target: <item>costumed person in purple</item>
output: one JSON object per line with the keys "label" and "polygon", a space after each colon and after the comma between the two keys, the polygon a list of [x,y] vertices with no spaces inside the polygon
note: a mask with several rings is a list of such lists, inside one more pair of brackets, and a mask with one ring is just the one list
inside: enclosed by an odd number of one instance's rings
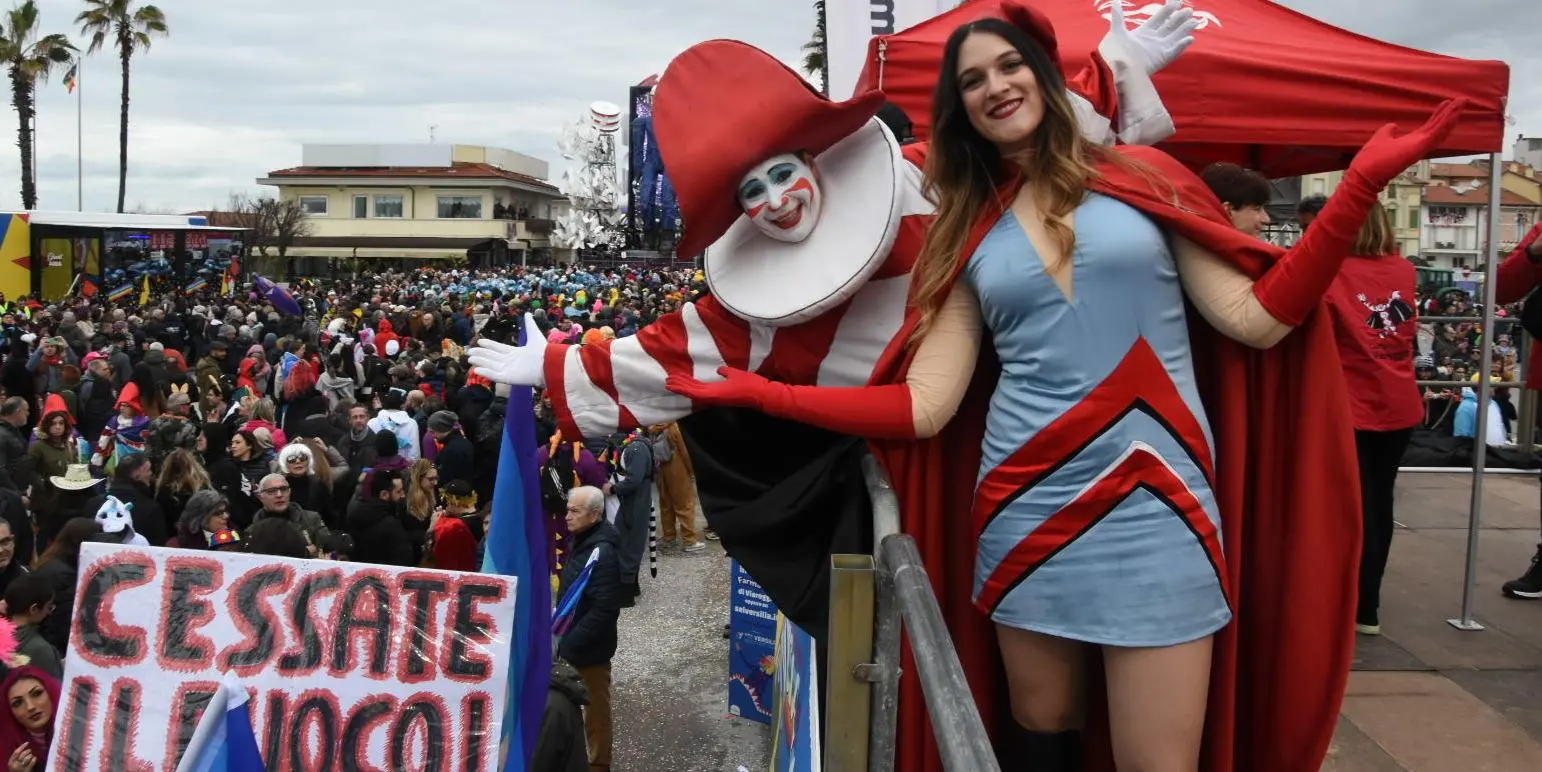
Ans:
{"label": "costumed person in purple", "polygon": [[[545,387],[565,438],[600,437],[679,419],[705,407],[669,391],[666,381],[671,374],[717,379],[716,369],[729,363],[788,384],[865,385],[904,322],[912,268],[934,209],[922,192],[921,172],[876,114],[885,101],[875,90],[836,104],[774,58],[739,41],[713,41],[692,47],[668,65],[654,98],[653,126],[688,226],[677,252],[685,257],[702,253],[710,295],[607,347],[547,344],[527,318],[529,344],[518,348],[485,339],[470,351],[471,364],[493,381]],[[854,433],[838,433],[730,407],[680,423],[695,464],[702,507],[725,545],[799,626],[820,638],[826,623],[829,553],[871,550],[870,512],[859,466],[867,445]],[[1068,85],[1082,131],[1093,141],[1157,142],[1173,129],[1149,76],[1183,52],[1193,21],[1179,13],[1131,31],[1116,23],[1085,71]]]}
{"label": "costumed person in purple", "polygon": [[143,410],[138,385],[131,381],[124,386],[117,400],[118,415],[109,420],[97,442],[90,461],[91,466],[111,476],[121,458],[134,453],[144,453],[146,449],[145,433],[150,423]]}

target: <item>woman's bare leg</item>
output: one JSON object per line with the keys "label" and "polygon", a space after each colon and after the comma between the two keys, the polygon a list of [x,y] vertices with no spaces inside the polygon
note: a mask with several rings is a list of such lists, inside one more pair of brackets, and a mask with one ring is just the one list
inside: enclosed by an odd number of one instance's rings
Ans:
{"label": "woman's bare leg", "polygon": [[1110,724],[1115,762],[1119,772],[1193,772],[1197,771],[1205,720],[1211,662],[1212,638],[1161,648],[1104,648]]}
{"label": "woman's bare leg", "polygon": [[1082,724],[1086,670],[1087,644],[1005,626],[997,625],[997,632],[1009,686],[1012,716],[1021,727],[1034,732],[1056,732],[1081,728]]}

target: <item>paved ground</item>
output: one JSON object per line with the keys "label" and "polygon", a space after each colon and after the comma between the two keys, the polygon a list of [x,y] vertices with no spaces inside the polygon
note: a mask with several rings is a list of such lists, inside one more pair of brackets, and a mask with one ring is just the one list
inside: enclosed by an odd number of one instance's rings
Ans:
{"label": "paved ground", "polygon": [[[1405,475],[1399,485],[1399,523],[1383,594],[1383,637],[1362,637],[1337,736],[1323,772],[1536,772],[1542,769],[1542,602],[1513,601],[1500,597],[1499,586],[1525,569],[1538,541],[1539,485],[1535,479],[1492,475],[1488,480],[1478,566],[1474,617],[1488,627],[1482,632],[1457,631],[1445,619],[1459,615],[1466,545],[1469,488],[1466,475]],[[637,607],[623,612],[620,649],[615,662],[615,715],[619,716],[615,752],[616,772],[735,772],[740,765],[753,772],[767,769],[768,732],[762,725],[728,717],[725,708],[726,641],[720,635],[728,610],[728,559],[713,542],[706,551],[687,556],[676,548],[662,552],[658,579],[643,578],[644,595]]]}
{"label": "paved ground", "polygon": [[643,594],[636,607],[622,611],[619,648],[613,663],[613,713],[616,718],[613,770],[617,772],[736,772],[741,765],[752,772],[763,772],[769,765],[769,730],[762,724],[729,716],[726,710],[728,642],[721,634],[728,617],[730,583],[728,558],[717,542],[709,542],[706,550],[688,555],[675,546],[661,549],[657,579],[649,578],[645,561],[641,580]]}
{"label": "paved ground", "polygon": [[1326,772],[1535,772],[1542,769],[1542,602],[1509,600],[1500,596],[1500,585],[1523,572],[1535,551],[1538,538],[1539,491],[1536,479],[1492,475],[1486,481],[1473,616],[1488,629],[1463,633],[1444,621],[1460,614],[1470,490],[1467,475],[1404,475],[1399,484],[1398,529],[1384,587],[1381,638],[1363,637]]}

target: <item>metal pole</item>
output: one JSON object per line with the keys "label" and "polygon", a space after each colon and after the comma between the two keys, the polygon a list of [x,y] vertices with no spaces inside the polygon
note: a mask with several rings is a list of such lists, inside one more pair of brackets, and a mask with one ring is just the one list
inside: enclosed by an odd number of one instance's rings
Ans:
{"label": "metal pole", "polygon": [[[1455,474],[1471,474],[1475,471],[1473,467],[1399,467],[1398,473]],[[1522,475],[1535,477],[1539,472],[1535,469],[1485,468],[1482,473],[1488,475]]]}
{"label": "metal pole", "polygon": [[1477,416],[1474,442],[1468,541],[1460,617],[1447,620],[1456,629],[1477,632],[1486,628],[1473,618],[1472,605],[1476,579],[1476,564],[1479,544],[1484,476],[1486,465],[1488,414],[1492,392],[1489,376],[1491,365],[1498,267],[1499,218],[1501,214],[1502,173],[1499,154],[1492,153],[1489,160],[1490,168],[1488,215],[1482,338],[1479,375]]}
{"label": "metal pole", "polygon": [[901,666],[901,635],[902,621],[897,603],[893,575],[881,566],[874,572],[876,605],[874,660],[877,667],[874,676],[870,716],[871,726],[869,738],[869,772],[894,772],[897,745],[897,715]]}
{"label": "metal pole", "polygon": [[883,564],[893,575],[896,597],[918,667],[918,674],[945,770],[949,772],[1001,772],[947,627],[914,540],[909,535],[897,534],[885,537],[880,548]]}
{"label": "metal pole", "polygon": [[77,211],[84,212],[83,205],[83,57],[77,57],[75,68],[76,72],[77,116]]}

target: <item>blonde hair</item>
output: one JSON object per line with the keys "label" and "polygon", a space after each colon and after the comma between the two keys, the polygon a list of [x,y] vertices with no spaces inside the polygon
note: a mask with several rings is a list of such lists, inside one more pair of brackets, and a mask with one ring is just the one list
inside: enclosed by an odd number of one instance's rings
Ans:
{"label": "blonde hair", "polygon": [[420,459],[413,464],[409,471],[408,512],[419,520],[428,521],[437,505],[437,499],[435,491],[430,490],[424,481],[425,477],[436,469],[434,464],[426,459]]}

